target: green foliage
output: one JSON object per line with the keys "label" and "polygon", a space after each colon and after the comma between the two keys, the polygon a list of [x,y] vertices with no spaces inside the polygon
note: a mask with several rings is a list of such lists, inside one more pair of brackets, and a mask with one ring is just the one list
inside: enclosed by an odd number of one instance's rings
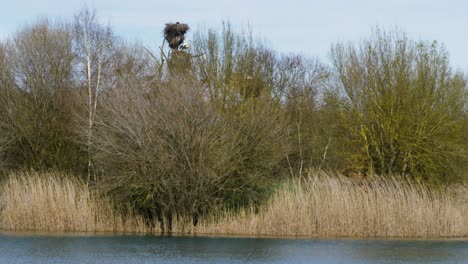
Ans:
{"label": "green foliage", "polygon": [[463,151],[468,146],[463,137],[466,132],[466,118],[463,113],[467,100],[466,83],[461,74],[452,72],[449,65],[448,56],[444,48],[436,43],[418,42],[409,41],[404,34],[381,32],[377,30],[371,39],[363,42],[359,46],[338,44],[332,48],[333,63],[344,94],[343,103],[346,111],[343,115],[343,121],[351,136],[358,139],[362,149],[361,154],[365,171],[383,174],[397,174],[410,175],[421,179],[443,181],[460,174],[458,170],[457,161],[466,160]]}

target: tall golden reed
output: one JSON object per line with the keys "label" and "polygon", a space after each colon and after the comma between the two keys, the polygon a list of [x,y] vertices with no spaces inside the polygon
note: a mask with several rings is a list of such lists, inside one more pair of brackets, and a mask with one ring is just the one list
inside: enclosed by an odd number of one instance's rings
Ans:
{"label": "tall golden reed", "polygon": [[99,199],[85,184],[73,179],[56,173],[18,173],[10,175],[0,188],[0,229],[7,230],[26,230],[57,231],[100,232],[117,231],[140,232],[145,231],[145,226],[141,218],[130,216],[123,216],[115,213],[110,203],[103,199]]}
{"label": "tall golden reed", "polygon": [[[302,179],[291,180],[284,183],[267,204],[257,210],[250,208],[235,212],[219,212],[200,220],[199,224],[195,229],[189,222],[179,218],[174,224],[174,233],[190,234],[276,236],[349,237],[468,237],[468,205],[462,200],[445,193],[433,191],[419,184],[395,178],[365,180],[351,179],[337,175],[329,176],[322,172]],[[125,216],[115,213],[110,202],[98,197],[83,183],[55,173],[38,174],[34,173],[11,174],[0,188],[0,230],[78,231],[105,232],[146,232],[159,233],[159,223],[154,223],[156,228],[149,230],[141,217],[130,215]]]}
{"label": "tall golden reed", "polygon": [[321,175],[311,175],[304,179],[287,182],[272,198],[270,202],[256,213],[254,209],[243,210],[237,214],[224,213],[205,222],[197,231],[202,233],[221,234],[299,236],[333,237],[468,237],[468,205],[461,200],[447,194],[434,191],[416,183],[404,181],[396,178],[367,180],[350,179],[342,176],[328,176],[322,172]]}

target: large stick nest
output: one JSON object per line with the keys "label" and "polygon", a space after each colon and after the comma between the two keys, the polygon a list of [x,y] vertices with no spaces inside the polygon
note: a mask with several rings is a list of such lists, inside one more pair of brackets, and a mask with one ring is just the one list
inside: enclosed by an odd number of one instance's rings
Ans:
{"label": "large stick nest", "polygon": [[174,23],[167,23],[164,30],[164,36],[165,38],[168,42],[171,49],[177,49],[183,42],[185,38],[185,33],[189,30],[189,26],[187,24],[183,24],[178,22]]}

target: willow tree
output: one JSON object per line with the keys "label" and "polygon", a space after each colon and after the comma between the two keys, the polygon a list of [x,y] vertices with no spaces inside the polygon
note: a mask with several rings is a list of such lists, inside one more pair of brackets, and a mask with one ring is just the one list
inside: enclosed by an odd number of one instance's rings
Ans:
{"label": "willow tree", "polygon": [[458,174],[456,170],[466,159],[466,153],[463,153],[468,144],[464,139],[466,119],[463,110],[467,103],[466,82],[461,74],[453,71],[450,66],[447,52],[444,47],[436,42],[412,41],[405,34],[398,32],[384,32],[376,30],[371,38],[358,44],[337,44],[332,48],[331,55],[338,82],[344,96],[345,113],[343,117],[350,134],[361,145],[362,165],[366,172],[375,172],[381,174],[397,174],[411,175],[417,178],[429,180],[446,180]]}

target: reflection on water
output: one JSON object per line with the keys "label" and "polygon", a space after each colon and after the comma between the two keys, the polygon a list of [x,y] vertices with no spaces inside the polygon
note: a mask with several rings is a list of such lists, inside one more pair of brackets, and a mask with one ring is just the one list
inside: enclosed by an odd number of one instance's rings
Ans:
{"label": "reflection on water", "polygon": [[373,240],[315,240],[260,238],[220,238],[198,237],[167,237],[116,235],[82,235],[78,236],[68,235],[19,235],[11,234],[0,234],[0,263],[131,263],[468,263],[468,241],[445,241]]}

